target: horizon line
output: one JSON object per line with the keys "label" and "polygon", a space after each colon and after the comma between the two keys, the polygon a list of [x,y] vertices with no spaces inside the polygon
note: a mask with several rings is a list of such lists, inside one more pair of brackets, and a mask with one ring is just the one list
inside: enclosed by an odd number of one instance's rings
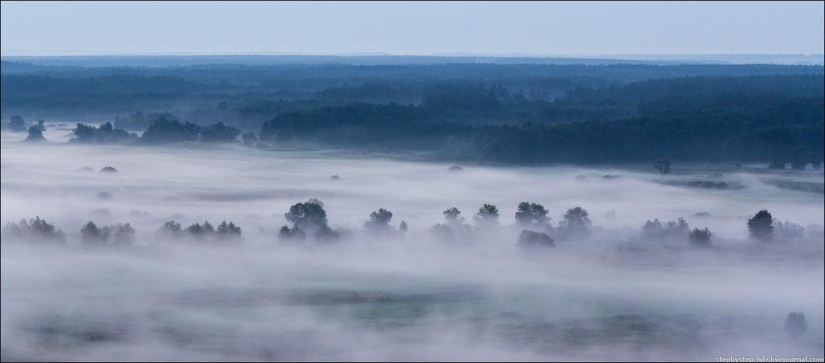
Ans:
{"label": "horizon line", "polygon": [[629,53],[607,54],[549,54],[527,53],[464,53],[460,52],[450,53],[410,54],[376,52],[372,53],[364,52],[342,53],[296,53],[252,52],[250,53],[111,53],[89,54],[0,54],[0,57],[30,57],[35,58],[58,57],[186,57],[219,56],[231,57],[238,56],[294,56],[299,57],[303,56],[310,57],[315,56],[338,57],[373,57],[377,56],[394,57],[475,57],[508,58],[522,57],[527,58],[600,58],[623,57],[686,57],[709,56],[780,56],[825,57],[825,53]]}

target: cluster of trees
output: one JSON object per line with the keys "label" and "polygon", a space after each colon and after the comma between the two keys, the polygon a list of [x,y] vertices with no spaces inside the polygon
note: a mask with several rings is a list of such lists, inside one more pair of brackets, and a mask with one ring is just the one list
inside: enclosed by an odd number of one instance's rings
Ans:
{"label": "cluster of trees", "polygon": [[[571,208],[564,214],[564,218],[555,229],[550,224],[551,218],[547,217],[547,210],[540,204],[528,202],[520,202],[515,213],[516,225],[520,227],[522,231],[518,239],[518,244],[523,247],[554,247],[556,239],[567,240],[586,238],[590,232],[591,222],[587,211],[580,207]],[[499,226],[499,209],[494,205],[485,203],[481,206],[473,217],[475,227],[468,224],[458,208],[453,207],[443,211],[445,223],[435,224],[430,230],[435,236],[449,240],[468,240],[474,237],[473,233],[484,233],[487,229]]]}
{"label": "cluster of trees", "polygon": [[175,221],[167,221],[156,231],[156,235],[166,239],[176,240],[187,239],[199,242],[226,243],[240,242],[242,235],[242,231],[240,227],[231,222],[222,221],[216,228],[206,220],[203,224],[195,223],[185,228],[179,223]]}
{"label": "cluster of trees", "polygon": [[765,242],[771,242],[775,240],[791,240],[801,238],[806,234],[804,228],[794,223],[786,221],[784,223],[773,218],[772,214],[766,210],[761,210],[748,220],[748,228],[751,237],[757,240]]}
{"label": "cluster of trees", "polygon": [[706,247],[710,246],[712,234],[708,228],[701,229],[695,228],[691,231],[687,222],[681,217],[676,221],[668,221],[664,223],[660,222],[659,219],[649,220],[642,226],[642,237],[649,240],[680,240],[687,238],[691,246],[698,247]]}
{"label": "cluster of trees", "polygon": [[[710,246],[712,234],[708,228],[701,229],[695,228],[691,230],[687,223],[682,217],[676,221],[670,221],[663,223],[656,219],[652,221],[648,220],[642,228],[642,235],[644,239],[657,240],[667,239],[678,240],[687,238],[690,244],[697,247],[706,247]],[[785,241],[799,239],[805,236],[805,229],[797,224],[786,221],[782,222],[774,219],[770,212],[766,210],[761,210],[748,220],[747,225],[750,237],[755,240],[765,242],[770,242],[777,239]]]}
{"label": "cluster of trees", "polygon": [[28,127],[24,119],[19,114],[11,117],[8,122],[3,122],[0,126],[4,129],[15,132],[21,132],[25,131],[29,132],[25,141],[31,142],[44,141],[45,139],[42,133],[46,130],[43,119],[39,119],[36,124]]}
{"label": "cluster of trees", "polygon": [[685,237],[690,230],[688,224],[683,218],[679,218],[678,221],[670,221],[663,223],[656,219],[652,221],[648,220],[642,228],[643,237],[647,239],[676,239]]}
{"label": "cluster of trees", "polygon": [[3,229],[3,239],[18,241],[30,241],[37,243],[64,244],[66,240],[65,235],[61,230],[56,229],[54,225],[38,217],[28,221],[24,219],[17,223],[13,222],[8,223]]}
{"label": "cluster of trees", "polygon": [[5,129],[16,132],[21,132],[26,130],[26,123],[24,119],[18,115],[14,115],[16,116],[12,116],[8,122],[2,122],[2,128]]}
{"label": "cluster of trees", "polygon": [[129,223],[99,227],[91,221],[90,221],[80,229],[82,245],[99,247],[108,246],[115,247],[130,246],[134,244],[136,232]]}
{"label": "cluster of trees", "polygon": [[136,141],[138,138],[137,134],[128,132],[122,129],[115,128],[109,121],[97,127],[78,123],[73,132],[75,136],[72,140],[73,142],[84,143],[96,143],[100,144],[111,143],[119,143],[129,141]]}
{"label": "cluster of trees", "polygon": [[[139,138],[136,133],[131,133],[119,128],[115,128],[109,121],[97,127],[90,126],[79,123],[73,131],[75,136],[72,141],[82,143],[109,143],[138,142],[148,144],[154,144],[174,142],[197,141],[221,143],[237,141],[241,131],[237,128],[219,123],[206,126],[201,126],[187,122],[182,123],[175,119],[168,119],[162,115],[157,119],[151,122],[145,132]],[[254,137],[254,133],[250,136],[245,134],[244,143]]]}

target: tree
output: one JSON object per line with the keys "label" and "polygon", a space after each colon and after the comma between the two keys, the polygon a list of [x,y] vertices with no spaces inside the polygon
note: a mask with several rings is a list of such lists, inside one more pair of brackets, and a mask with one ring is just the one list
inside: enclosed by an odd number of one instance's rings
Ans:
{"label": "tree", "polygon": [[22,117],[18,116],[14,116],[10,119],[9,126],[10,130],[12,131],[16,131],[20,132],[26,130],[25,123],[24,119]]}
{"label": "tree", "polygon": [[364,223],[364,227],[369,230],[376,231],[385,231],[391,228],[389,225],[393,215],[391,212],[381,207],[380,209],[370,214],[370,220]]}
{"label": "tree", "polygon": [[463,217],[460,216],[461,212],[460,210],[455,207],[452,207],[448,209],[443,211],[443,214],[446,220],[450,223],[460,223],[464,221]]}
{"label": "tree", "polygon": [[134,244],[135,235],[135,231],[128,222],[124,225],[119,224],[115,227],[114,240],[114,244],[120,246],[125,246]]}
{"label": "tree", "polygon": [[775,221],[776,225],[774,229],[776,235],[783,239],[799,239],[804,237],[805,229],[797,224],[786,221],[786,222]]}
{"label": "tree", "polygon": [[293,223],[293,230],[297,228],[313,236],[317,241],[326,242],[330,242],[340,238],[340,233],[332,230],[327,224],[326,212],[323,207],[323,202],[315,198],[311,198],[306,202],[302,203],[298,203],[290,207],[289,211],[285,213],[285,217],[288,221]]}
{"label": "tree", "polygon": [[184,230],[188,235],[197,239],[202,239],[213,234],[214,232],[214,227],[206,220],[203,225],[196,223],[189,226]]}
{"label": "tree", "polygon": [[774,236],[773,217],[767,210],[762,210],[754,214],[756,215],[748,220],[748,226],[751,237],[766,242],[772,240]]}
{"label": "tree", "polygon": [[228,224],[225,220],[217,226],[216,232],[217,236],[221,239],[236,239],[241,237],[241,228],[230,221]]}
{"label": "tree", "polygon": [[516,221],[524,225],[538,225],[542,226],[550,222],[550,218],[546,217],[547,211],[542,205],[534,203],[525,202],[521,202],[518,206],[517,212],[515,214]]}
{"label": "tree", "polygon": [[658,169],[661,175],[662,174],[669,174],[670,172],[671,167],[671,163],[669,160],[665,159],[658,159],[654,164],[654,168]]}
{"label": "tree", "polygon": [[525,229],[521,233],[518,239],[518,246],[525,248],[551,248],[556,246],[554,240],[545,233],[535,232]]}
{"label": "tree", "polygon": [[46,122],[42,119],[38,119],[37,121],[37,125],[36,126],[42,131],[46,131],[46,128],[44,122]]}
{"label": "tree", "polygon": [[177,222],[173,221],[167,221],[160,227],[156,233],[162,237],[173,238],[180,238],[183,233],[181,224]]}
{"label": "tree", "polygon": [[30,142],[32,142],[45,141],[45,137],[44,139],[42,132],[44,132],[37,126],[31,126],[28,130],[28,135],[25,141]]}
{"label": "tree", "polygon": [[326,212],[323,207],[323,203],[316,199],[310,199],[309,201],[302,203],[298,203],[290,207],[289,211],[285,215],[286,220],[293,223],[295,227],[298,227],[304,230],[314,231],[323,226],[327,226],[327,221]]}
{"label": "tree", "polygon": [[698,247],[706,247],[710,245],[710,240],[712,235],[708,228],[701,230],[696,228],[688,234],[688,238],[690,245]]}
{"label": "tree", "polygon": [[499,211],[495,205],[485,203],[480,207],[478,211],[473,218],[476,224],[495,225],[498,223]]}
{"label": "tree", "polygon": [[568,210],[564,215],[564,220],[560,222],[559,226],[560,228],[560,234],[565,238],[569,238],[585,236],[589,233],[589,226],[592,224],[589,218],[588,212],[584,209],[580,207],[576,207]]}
{"label": "tree", "polygon": [[792,312],[788,314],[784,323],[784,329],[791,337],[795,339],[799,337],[805,333],[807,329],[807,323],[804,314],[801,312]]}
{"label": "tree", "polygon": [[399,226],[399,230],[403,233],[407,232],[408,230],[408,226],[406,222],[402,220],[402,221]]}
{"label": "tree", "polygon": [[658,239],[662,238],[675,239],[683,239],[689,234],[690,230],[686,221],[681,217],[676,221],[670,221],[663,223],[656,219],[653,221],[648,220],[642,228],[643,236],[648,239]]}
{"label": "tree", "polygon": [[110,231],[106,228],[101,229],[96,226],[97,225],[90,221],[81,228],[81,237],[83,245],[97,246],[101,246],[106,244],[109,237]]}

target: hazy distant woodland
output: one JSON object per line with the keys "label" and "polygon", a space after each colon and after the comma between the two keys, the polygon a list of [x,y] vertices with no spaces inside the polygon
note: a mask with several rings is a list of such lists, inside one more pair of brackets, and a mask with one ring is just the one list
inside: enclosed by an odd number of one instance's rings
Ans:
{"label": "hazy distant woodland", "polygon": [[644,360],[705,360],[741,356],[822,357],[825,352],[825,264],[823,138],[825,71],[821,61],[803,65],[713,64],[674,60],[651,60],[407,57],[4,57],[2,61],[2,324],[2,360]]}
{"label": "hazy distant woodland", "polygon": [[[3,116],[6,127],[15,115],[31,123],[37,120],[95,125],[111,121],[113,128],[131,132],[154,131],[146,143],[173,141],[210,141],[233,140],[244,133],[247,143],[262,147],[341,148],[393,154],[425,153],[431,159],[514,164],[549,164],[646,163],[656,158],[695,162],[790,162],[821,163],[823,152],[823,65],[695,64],[671,61],[578,60],[548,59],[486,59],[474,60],[431,57],[309,57],[301,64],[302,57],[251,57],[129,58],[45,58],[7,57],[2,66]],[[186,123],[203,126],[222,124],[215,132],[185,131]],[[129,137],[102,137],[94,142],[126,142]],[[156,124],[162,118],[182,125]]]}

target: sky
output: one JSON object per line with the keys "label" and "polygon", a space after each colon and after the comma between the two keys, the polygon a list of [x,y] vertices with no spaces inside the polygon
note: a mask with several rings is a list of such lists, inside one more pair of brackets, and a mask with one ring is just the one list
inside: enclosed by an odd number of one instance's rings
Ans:
{"label": "sky", "polygon": [[577,56],[680,54],[823,54],[825,6],[822,2],[675,2],[661,3],[639,2],[437,2],[276,2],[183,2],[160,3],[127,2],[121,3],[87,2],[63,3],[2,1],[1,25],[2,56],[25,55],[193,55],[216,54],[308,54],[335,55],[374,54],[414,55],[468,55]]}

